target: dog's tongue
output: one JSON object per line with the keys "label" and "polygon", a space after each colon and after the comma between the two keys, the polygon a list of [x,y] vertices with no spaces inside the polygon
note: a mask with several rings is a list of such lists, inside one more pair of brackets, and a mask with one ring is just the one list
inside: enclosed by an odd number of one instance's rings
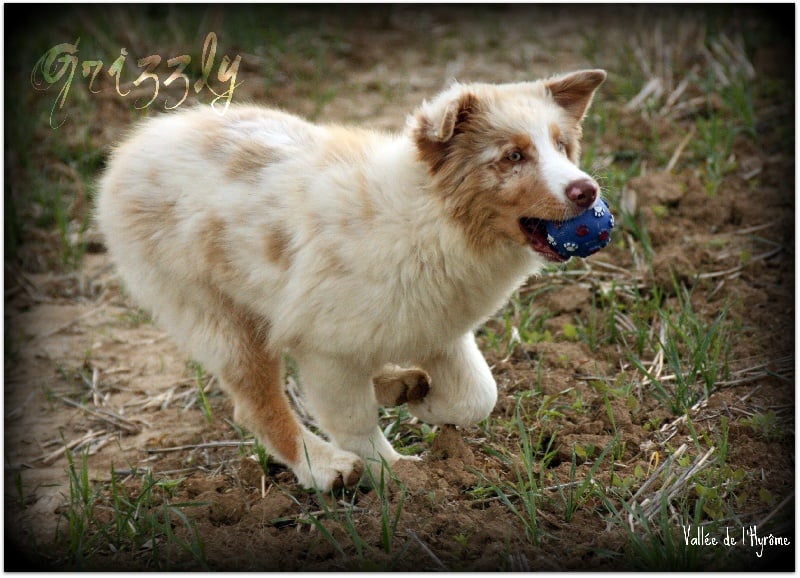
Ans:
{"label": "dog's tongue", "polygon": [[547,235],[545,226],[545,222],[537,219],[524,218],[520,220],[521,228],[527,237],[532,248],[550,261],[559,262],[566,262],[571,257],[559,255],[550,245],[547,241]]}

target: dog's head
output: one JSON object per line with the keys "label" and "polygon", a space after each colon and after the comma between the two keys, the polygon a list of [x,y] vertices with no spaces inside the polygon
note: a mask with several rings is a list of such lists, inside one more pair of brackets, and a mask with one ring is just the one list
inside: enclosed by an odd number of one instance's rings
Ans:
{"label": "dog's head", "polygon": [[540,81],[497,85],[483,84],[455,84],[431,101],[423,104],[409,119],[409,130],[449,215],[463,226],[474,249],[488,249],[500,243],[515,242],[529,247],[551,260],[563,260],[552,251],[537,224],[539,220],[562,220],[576,216],[594,204],[599,192],[597,182],[577,167],[580,152],[581,122],[597,88],[607,78],[603,70],[585,70]]}

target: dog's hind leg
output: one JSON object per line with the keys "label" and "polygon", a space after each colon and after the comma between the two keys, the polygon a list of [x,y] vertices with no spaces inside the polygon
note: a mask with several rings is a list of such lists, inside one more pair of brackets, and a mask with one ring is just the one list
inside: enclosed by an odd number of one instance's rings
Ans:
{"label": "dog's hind leg", "polygon": [[284,390],[281,355],[268,350],[268,337],[263,327],[258,327],[251,317],[240,314],[233,316],[237,327],[230,349],[232,353],[220,370],[221,381],[234,400],[234,419],[255,434],[266,448],[276,459],[292,468],[302,486],[309,487],[315,486],[324,491],[337,487],[357,485],[363,472],[363,462],[357,455],[339,449],[315,435],[303,426],[290,406]]}
{"label": "dog's hind leg", "polygon": [[378,424],[379,404],[369,377],[370,371],[362,368],[355,362],[318,354],[306,354],[297,358],[300,372],[300,380],[305,394],[305,402],[321,428],[336,446],[359,455],[364,459],[374,475],[379,474],[382,460],[391,465],[403,456],[396,452],[385,437]]}

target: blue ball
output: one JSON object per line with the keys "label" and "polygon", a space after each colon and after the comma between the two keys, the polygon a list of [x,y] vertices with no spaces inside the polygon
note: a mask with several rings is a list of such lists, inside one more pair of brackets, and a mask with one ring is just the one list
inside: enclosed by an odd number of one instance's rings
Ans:
{"label": "blue ball", "polygon": [[573,256],[588,257],[610,244],[611,231],[614,226],[614,218],[606,202],[602,199],[598,199],[594,205],[576,217],[565,221],[549,221],[545,223],[548,244],[562,257],[569,257]]}

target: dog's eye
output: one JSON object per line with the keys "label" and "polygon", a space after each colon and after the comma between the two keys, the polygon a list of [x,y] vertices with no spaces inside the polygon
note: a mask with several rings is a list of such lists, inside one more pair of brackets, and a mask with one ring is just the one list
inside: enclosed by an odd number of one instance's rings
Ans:
{"label": "dog's eye", "polygon": [[566,145],[564,141],[560,139],[558,139],[556,143],[557,148],[559,152],[564,153],[565,153],[566,149]]}
{"label": "dog's eye", "polygon": [[518,162],[522,161],[524,157],[523,156],[521,152],[515,150],[510,153],[507,157],[508,160],[512,162]]}

